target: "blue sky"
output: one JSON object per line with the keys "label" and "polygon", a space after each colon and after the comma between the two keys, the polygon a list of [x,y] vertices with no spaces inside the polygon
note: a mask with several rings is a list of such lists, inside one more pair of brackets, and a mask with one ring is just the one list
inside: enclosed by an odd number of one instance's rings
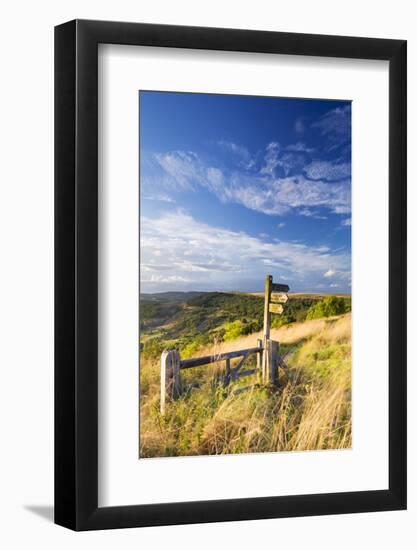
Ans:
{"label": "blue sky", "polygon": [[274,280],[288,283],[292,291],[330,292],[350,292],[351,270],[351,105],[349,101],[341,101],[140,91],[139,96],[140,108],[141,292],[162,292],[172,290],[256,291],[262,289],[266,273],[273,274]]}

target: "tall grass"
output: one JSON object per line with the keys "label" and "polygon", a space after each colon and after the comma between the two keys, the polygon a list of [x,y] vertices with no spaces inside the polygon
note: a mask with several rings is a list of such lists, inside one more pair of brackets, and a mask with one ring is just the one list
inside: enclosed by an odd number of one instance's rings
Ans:
{"label": "tall grass", "polygon": [[[142,361],[140,371],[141,390],[140,413],[140,457],[241,453],[346,448],[351,447],[351,316],[347,314],[329,319],[314,320],[288,326],[272,331],[271,337],[280,342],[282,352],[287,353],[288,373],[281,373],[279,389],[271,390],[256,384],[255,376],[242,379],[226,388],[218,381],[224,364],[201,367],[182,372],[183,393],[178,401],[168,404],[164,417],[159,414],[159,363],[157,358]],[[253,334],[242,338],[199,350],[197,356],[253,346],[260,334]]]}

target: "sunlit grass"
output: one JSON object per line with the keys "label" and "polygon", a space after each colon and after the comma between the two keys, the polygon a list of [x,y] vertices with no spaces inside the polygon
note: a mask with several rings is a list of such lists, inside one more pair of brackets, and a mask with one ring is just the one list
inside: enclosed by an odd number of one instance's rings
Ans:
{"label": "sunlit grass", "polygon": [[[288,353],[289,373],[280,373],[280,386],[274,391],[257,384],[256,375],[244,378],[224,388],[218,377],[225,363],[192,369],[181,372],[183,392],[178,400],[168,404],[164,417],[159,413],[160,369],[158,359],[143,359],[140,371],[141,390],[140,413],[140,457],[241,453],[346,448],[351,447],[351,315],[347,314],[339,317],[313,320],[287,326],[272,331],[271,337],[281,343],[281,353]],[[231,341],[193,350],[193,356],[211,354],[254,346],[260,334],[256,333]]]}

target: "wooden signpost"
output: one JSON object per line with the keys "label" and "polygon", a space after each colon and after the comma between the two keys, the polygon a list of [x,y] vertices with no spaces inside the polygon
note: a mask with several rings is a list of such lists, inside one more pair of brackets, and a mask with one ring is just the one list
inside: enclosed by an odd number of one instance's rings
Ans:
{"label": "wooden signpost", "polygon": [[264,319],[263,337],[269,338],[270,334],[270,313],[279,314],[283,314],[283,306],[280,304],[285,304],[288,300],[288,296],[289,286],[285,284],[274,283],[271,275],[267,275],[265,285]]}
{"label": "wooden signpost", "polygon": [[284,310],[283,306],[288,300],[288,296],[289,286],[285,284],[274,283],[271,275],[267,275],[265,285],[264,314],[263,340],[262,369],[262,379],[265,384],[276,384],[278,376],[279,350],[279,343],[270,339],[270,328],[271,314],[282,314]]}

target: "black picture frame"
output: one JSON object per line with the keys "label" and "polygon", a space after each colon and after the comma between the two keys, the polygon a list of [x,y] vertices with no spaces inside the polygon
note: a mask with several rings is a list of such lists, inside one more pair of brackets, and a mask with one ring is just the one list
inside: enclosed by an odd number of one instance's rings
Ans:
{"label": "black picture frame", "polygon": [[[406,41],[212,28],[205,28],[97,21],[74,20],[55,27],[55,523],[76,530],[86,530],[269,518],[395,510],[406,509]],[[236,499],[110,507],[98,507],[98,284],[98,43],[196,49],[380,60],[389,61],[389,488],[385,490]]]}

